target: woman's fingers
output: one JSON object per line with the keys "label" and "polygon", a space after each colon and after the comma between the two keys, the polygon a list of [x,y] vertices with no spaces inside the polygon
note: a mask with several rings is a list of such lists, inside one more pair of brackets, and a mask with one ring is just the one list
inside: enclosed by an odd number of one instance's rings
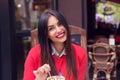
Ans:
{"label": "woman's fingers", "polygon": [[37,71],[33,71],[34,75],[36,75],[40,73]]}
{"label": "woman's fingers", "polygon": [[46,80],[47,76],[48,76],[48,72],[51,70],[49,65],[48,64],[44,64],[44,65],[38,68],[37,70],[33,71],[33,73],[35,76],[37,80]]}
{"label": "woman's fingers", "polygon": [[47,64],[45,64],[44,67],[45,72],[47,73],[51,71],[50,66]]}
{"label": "woman's fingers", "polygon": [[47,64],[45,64],[39,68],[38,67],[38,71],[43,73],[47,73],[51,70],[49,65]]}

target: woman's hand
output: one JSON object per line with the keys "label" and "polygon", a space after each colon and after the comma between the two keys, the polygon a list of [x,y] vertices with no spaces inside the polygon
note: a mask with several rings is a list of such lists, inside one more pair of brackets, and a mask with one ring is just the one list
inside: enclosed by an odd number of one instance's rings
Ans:
{"label": "woman's hand", "polygon": [[44,64],[44,65],[38,68],[37,70],[33,71],[34,74],[36,78],[36,80],[46,80],[47,77],[49,72],[51,71],[49,70],[51,70],[49,65],[48,64]]}

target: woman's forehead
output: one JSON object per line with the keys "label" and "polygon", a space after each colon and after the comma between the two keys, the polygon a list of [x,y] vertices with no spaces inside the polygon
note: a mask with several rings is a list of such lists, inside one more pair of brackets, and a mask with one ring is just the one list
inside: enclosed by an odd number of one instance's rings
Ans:
{"label": "woman's forehead", "polygon": [[54,16],[50,16],[48,20],[48,26],[53,25],[57,23],[58,23],[58,19]]}

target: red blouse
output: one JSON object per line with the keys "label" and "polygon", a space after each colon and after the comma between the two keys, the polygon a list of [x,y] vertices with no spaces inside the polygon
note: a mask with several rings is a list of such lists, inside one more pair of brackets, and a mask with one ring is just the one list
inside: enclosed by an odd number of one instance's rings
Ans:
{"label": "red blouse", "polygon": [[[40,45],[37,45],[31,49],[29,53],[25,62],[24,69],[24,79],[22,80],[35,80],[35,77],[33,73],[34,70],[38,70],[36,69],[41,66],[40,59]],[[74,53],[76,61],[77,67],[78,76],[78,80],[84,80],[85,75],[87,66],[87,54],[84,49],[77,45],[73,44],[72,45],[72,46]],[[65,77],[65,80],[69,80],[67,79],[66,64],[66,55],[61,56],[63,57],[58,57],[54,55],[53,54],[53,58],[55,62],[57,72],[59,73],[61,71],[63,76]],[[70,78],[70,80],[74,80],[73,77],[73,75],[71,75]],[[73,65],[75,64],[70,64]]]}

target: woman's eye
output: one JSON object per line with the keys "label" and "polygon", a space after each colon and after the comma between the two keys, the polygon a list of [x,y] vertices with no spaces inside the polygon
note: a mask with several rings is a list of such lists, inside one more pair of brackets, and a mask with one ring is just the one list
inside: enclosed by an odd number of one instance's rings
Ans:
{"label": "woman's eye", "polygon": [[55,29],[53,27],[49,27],[48,29],[49,31]]}

